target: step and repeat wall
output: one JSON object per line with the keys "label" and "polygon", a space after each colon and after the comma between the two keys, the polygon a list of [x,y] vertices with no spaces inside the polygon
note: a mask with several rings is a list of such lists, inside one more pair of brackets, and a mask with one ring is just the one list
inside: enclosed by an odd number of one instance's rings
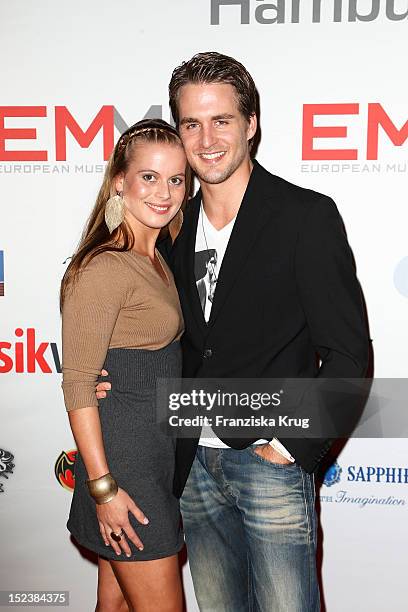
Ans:
{"label": "step and repeat wall", "polygon": [[[0,99],[0,171],[1,193],[0,252],[0,519],[1,541],[0,590],[69,592],[70,608],[79,612],[95,609],[96,566],[92,557],[76,547],[65,527],[74,483],[72,473],[76,451],[61,394],[61,346],[58,290],[68,257],[72,254],[98,191],[110,151],[123,129],[145,116],[170,119],[166,89],[173,68],[199,51],[215,50],[238,58],[252,73],[260,94],[262,138],[256,158],[271,171],[297,184],[328,194],[335,200],[345,222],[367,305],[375,356],[375,376],[383,378],[408,377],[407,100],[406,76],[408,0],[235,0],[155,0],[151,2],[91,0],[84,2],[19,1],[0,5],[1,92]],[[407,610],[408,593],[406,574],[408,559],[408,451],[404,438],[351,439],[327,472],[319,490],[321,533],[320,561],[325,605],[328,612]],[[187,612],[197,611],[187,560],[183,566]]]}

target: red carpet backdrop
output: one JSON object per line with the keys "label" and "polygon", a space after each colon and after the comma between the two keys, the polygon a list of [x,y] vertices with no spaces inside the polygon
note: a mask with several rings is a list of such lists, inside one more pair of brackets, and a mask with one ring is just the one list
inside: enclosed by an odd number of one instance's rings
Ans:
{"label": "red carpet backdrop", "polygon": [[[173,68],[199,51],[214,50],[236,57],[251,71],[260,93],[262,136],[257,158],[267,168],[293,182],[333,197],[345,222],[366,299],[375,354],[375,375],[384,378],[408,377],[408,303],[407,176],[408,128],[406,75],[408,0],[188,0],[137,2],[131,0],[58,3],[22,0],[1,5],[0,177],[2,188],[0,236],[0,521],[2,554],[0,590],[42,590],[69,591],[71,609],[79,612],[94,609],[97,567],[76,548],[65,528],[73,485],[72,471],[76,452],[61,393],[61,348],[58,291],[66,258],[72,254],[101,182],[105,164],[114,143],[125,128],[143,117],[161,116],[168,121],[167,85]],[[319,490],[322,550],[322,580],[327,611],[404,612],[407,608],[408,527],[408,453],[405,439],[353,439],[346,445]],[[197,610],[187,562],[183,568],[188,612]]]}

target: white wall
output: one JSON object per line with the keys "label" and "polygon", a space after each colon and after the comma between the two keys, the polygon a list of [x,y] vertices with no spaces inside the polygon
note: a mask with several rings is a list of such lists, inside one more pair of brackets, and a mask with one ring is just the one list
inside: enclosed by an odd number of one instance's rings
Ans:
{"label": "white wall", "polygon": [[[403,132],[393,134],[394,144],[383,128],[379,127],[378,159],[366,160],[367,124],[374,128],[373,103],[379,103],[399,130],[407,120],[406,57],[407,0],[357,2],[358,11],[371,17],[369,21],[354,20],[347,1],[323,2],[320,22],[312,22],[313,3],[316,21],[319,2],[302,1],[299,23],[292,23],[291,1],[272,3],[252,0],[220,7],[219,24],[210,24],[211,0],[165,2],[97,1],[62,3],[20,0],[0,8],[1,98],[5,128],[36,128],[35,139],[20,139],[0,131],[0,178],[2,187],[0,249],[4,251],[5,296],[0,298],[1,336],[0,343],[0,369],[12,368],[0,374],[1,396],[0,447],[14,454],[15,472],[0,478],[0,523],[3,560],[0,589],[70,590],[72,610],[92,610],[95,600],[96,568],[80,556],[65,527],[71,494],[55,480],[54,464],[61,451],[74,448],[50,345],[42,348],[51,373],[42,372],[37,362],[36,372],[16,372],[15,343],[23,341],[24,351],[29,350],[26,329],[35,328],[37,350],[41,342],[56,343],[60,352],[60,322],[58,310],[58,286],[65,267],[62,262],[72,253],[101,181],[104,161],[102,132],[84,149],[68,133],[66,161],[56,161],[55,107],[65,106],[85,131],[103,105],[116,107],[115,142],[120,132],[120,116],[128,126],[143,117],[153,104],[163,108],[163,118],[168,120],[167,85],[173,67],[199,51],[216,50],[240,59],[252,73],[261,97],[262,140],[257,159],[276,174],[334,197],[344,219],[367,302],[376,358],[376,377],[407,377],[407,331],[408,263],[406,195],[407,149]],[[324,536],[323,580],[328,612],[405,610],[408,593],[406,577],[408,541],[407,519],[408,483],[348,481],[349,466],[407,466],[406,441],[401,440],[352,440],[337,460],[342,470],[339,483],[322,487],[321,519]],[[315,125],[348,126],[347,137],[315,139],[314,149],[358,149],[357,160],[302,159],[302,106],[312,104],[358,104],[352,114],[316,116]],[[18,153],[10,162],[3,150],[48,151],[48,161],[33,161]],[[10,107],[46,107],[46,116],[10,117]],[[197,610],[187,566],[185,574],[188,612]],[[400,504],[362,503],[357,498],[391,498],[402,500]],[[213,2],[213,21],[217,21],[217,2]],[[249,23],[241,23],[241,4],[244,20],[249,9]],[[15,336],[17,327],[24,331],[22,339]],[[278,18],[280,23],[259,23]]]}

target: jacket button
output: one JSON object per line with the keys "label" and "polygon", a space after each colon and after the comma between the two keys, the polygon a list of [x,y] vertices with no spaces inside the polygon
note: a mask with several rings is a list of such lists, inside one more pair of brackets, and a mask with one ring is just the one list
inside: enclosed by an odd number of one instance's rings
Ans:
{"label": "jacket button", "polygon": [[212,350],[208,348],[207,350],[206,348],[203,354],[203,358],[205,359],[208,359],[212,357]]}

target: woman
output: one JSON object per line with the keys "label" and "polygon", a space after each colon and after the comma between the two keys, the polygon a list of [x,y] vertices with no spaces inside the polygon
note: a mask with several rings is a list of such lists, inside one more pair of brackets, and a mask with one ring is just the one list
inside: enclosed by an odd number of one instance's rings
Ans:
{"label": "woman", "polygon": [[[178,501],[172,493],[175,447],[174,440],[162,432],[155,421],[154,404],[156,377],[179,377],[181,373],[180,337],[183,331],[183,320],[173,276],[155,245],[160,232],[178,224],[181,208],[189,194],[191,176],[177,131],[162,120],[142,120],[122,134],[112,153],[96,203],[79,246],[63,278],[61,289],[61,305],[63,328],[63,392],[72,430],[78,449],[75,467],[75,488],[67,527],[79,543],[98,554],[98,610],[117,612],[130,609],[177,612],[182,609],[182,592],[177,554],[183,545]],[[103,365],[108,369],[114,388],[109,397],[97,402],[94,388]]]}

